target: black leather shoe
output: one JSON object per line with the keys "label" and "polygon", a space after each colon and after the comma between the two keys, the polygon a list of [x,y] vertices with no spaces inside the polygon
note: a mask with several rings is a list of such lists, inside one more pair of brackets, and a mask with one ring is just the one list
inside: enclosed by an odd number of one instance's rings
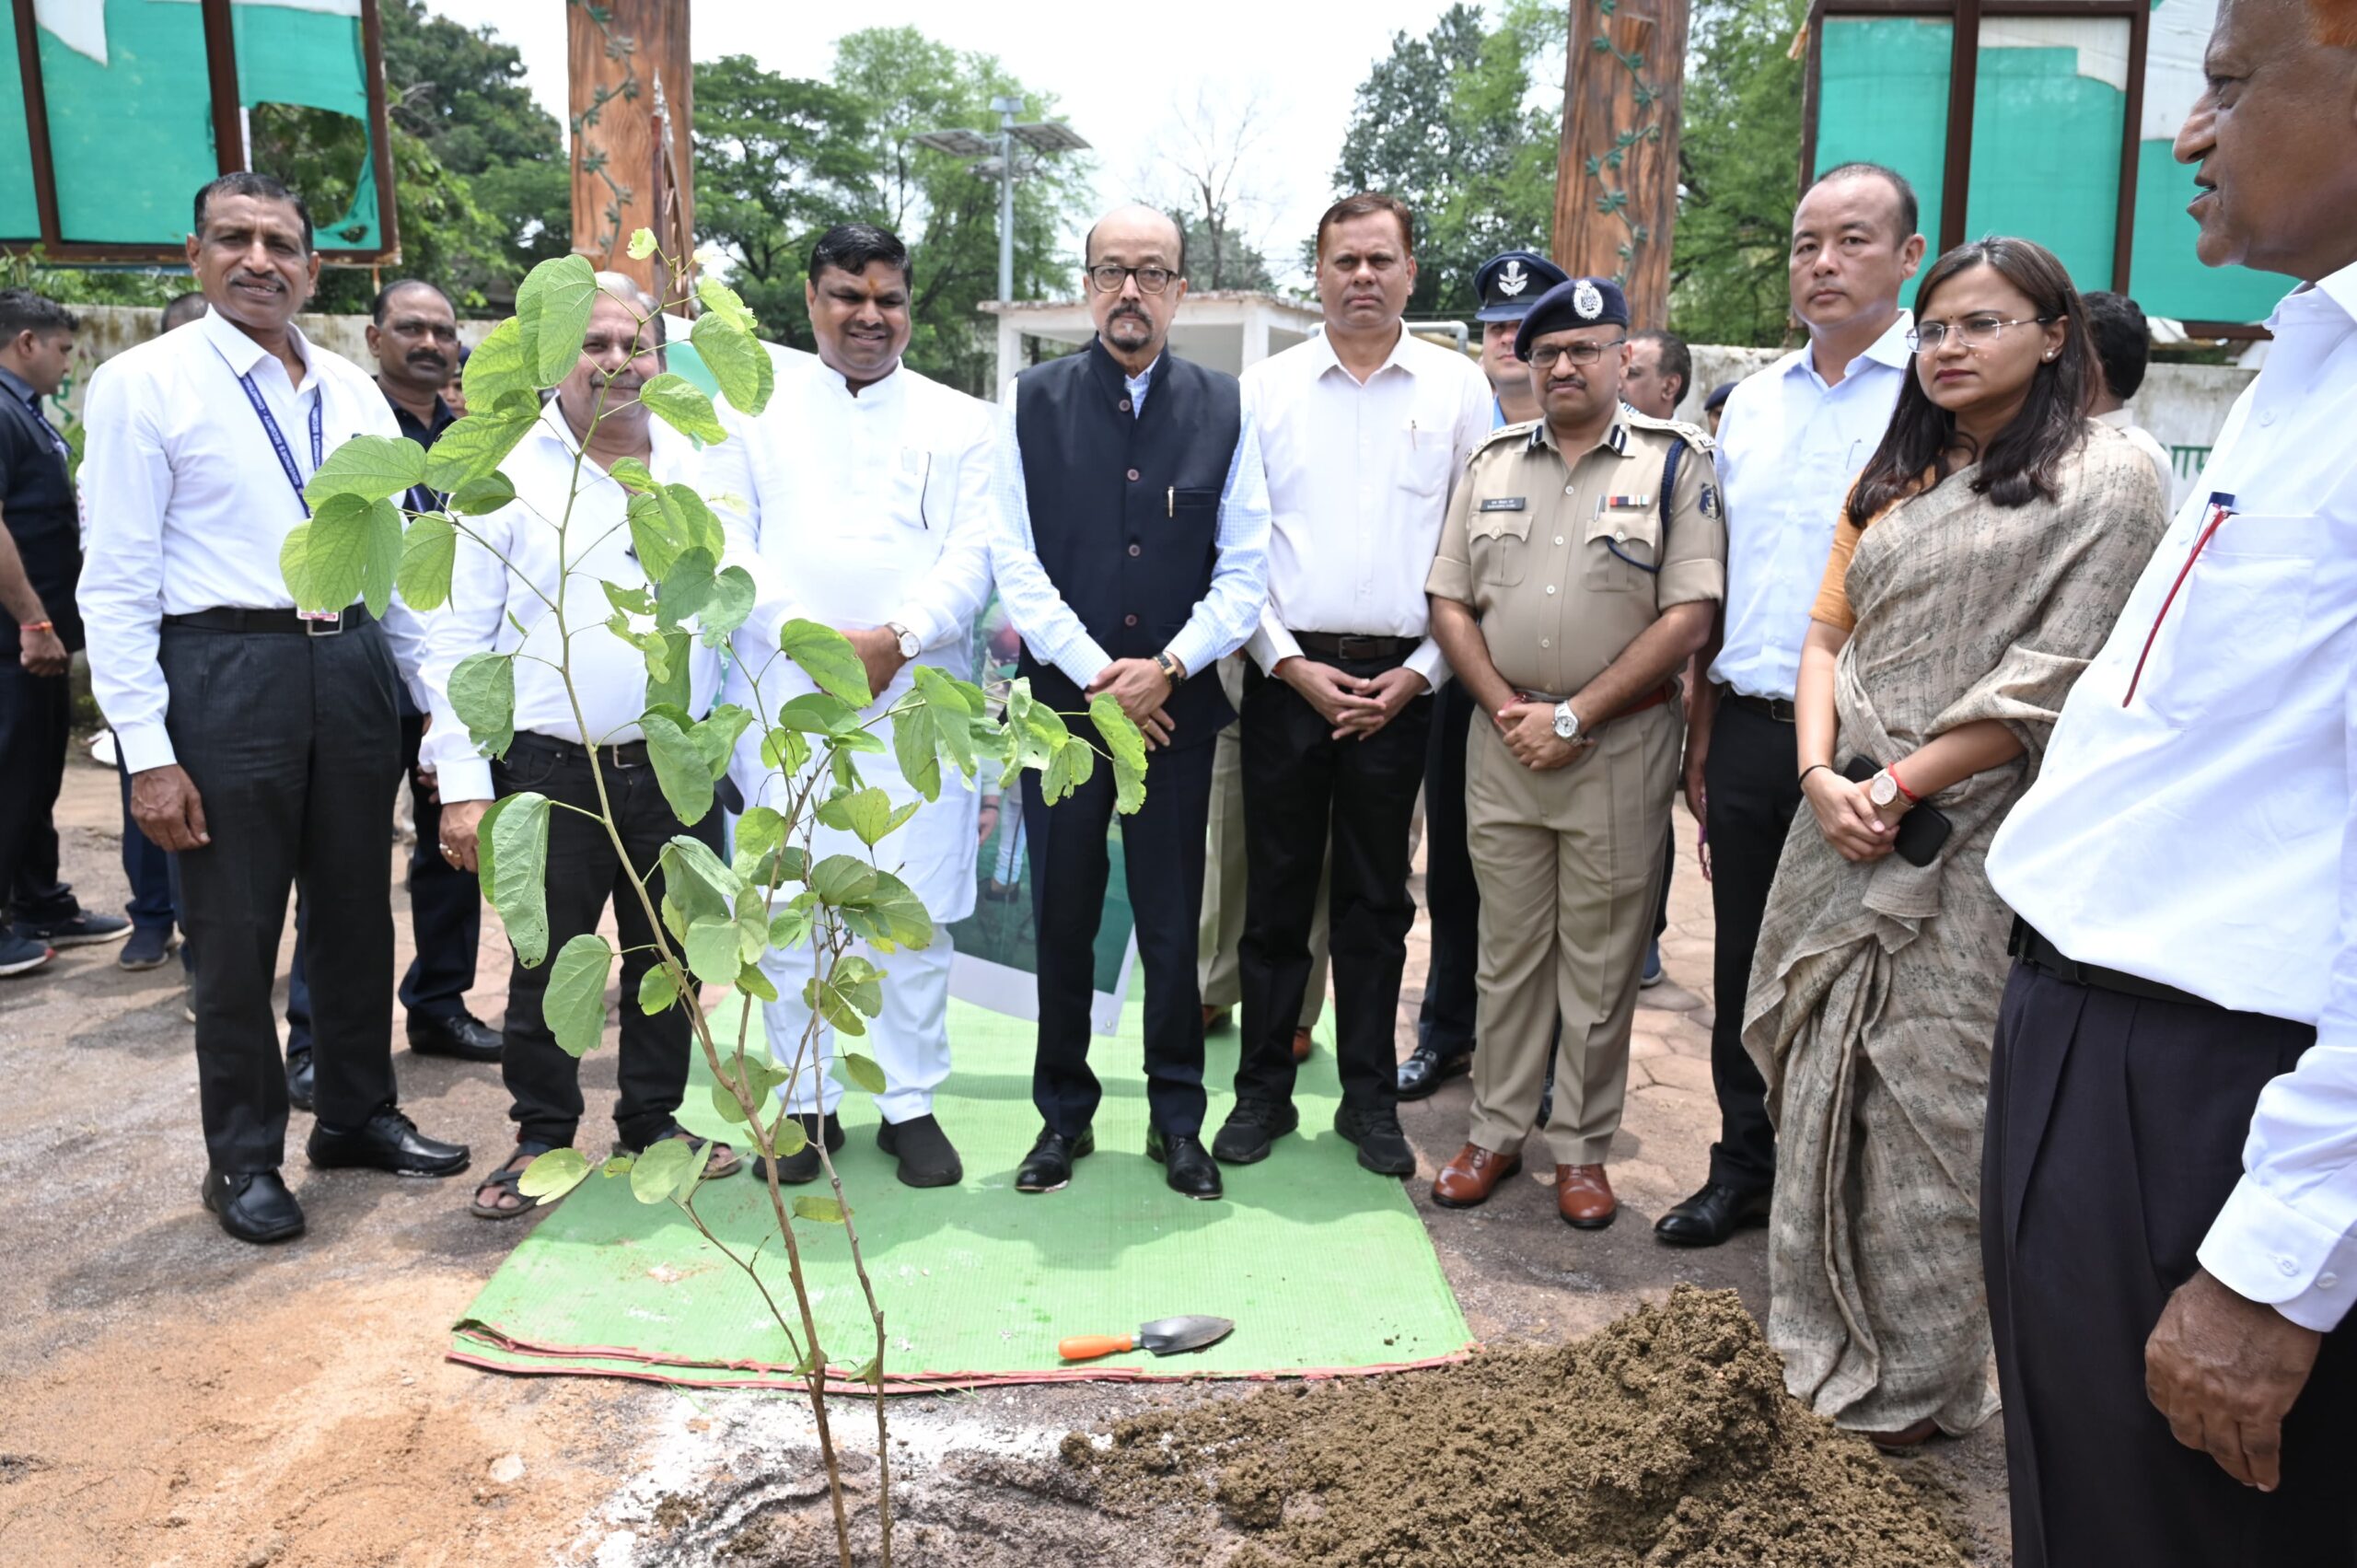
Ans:
{"label": "black leather shoe", "polygon": [[1654,1228],[1658,1241],[1680,1247],[1709,1247],[1722,1244],[1745,1225],[1766,1225],[1770,1216],[1772,1188],[1747,1188],[1713,1181],[1663,1214]]}
{"label": "black leather shoe", "polygon": [[1418,1044],[1408,1060],[1399,1064],[1397,1071],[1397,1094],[1400,1100],[1416,1100],[1430,1097],[1448,1079],[1469,1073],[1471,1051],[1446,1051],[1426,1044]]}
{"label": "black leather shoe", "polygon": [[899,1123],[880,1121],[877,1136],[877,1147],[898,1159],[898,1180],[913,1188],[935,1188],[954,1185],[962,1180],[962,1162],[933,1114],[927,1113]]}
{"label": "black leather shoe", "polygon": [[[819,1144],[822,1135],[827,1154],[839,1152],[846,1141],[837,1115],[829,1112],[822,1119],[815,1113],[796,1113],[791,1120],[800,1124],[807,1142],[793,1155],[782,1156],[777,1162],[777,1179],[781,1185],[803,1185],[818,1179],[823,1171]],[[756,1179],[765,1184],[769,1178],[767,1159],[756,1154],[750,1163]]]}
{"label": "black leather shoe", "polygon": [[470,1152],[466,1145],[443,1142],[424,1136],[405,1114],[391,1107],[379,1110],[360,1129],[336,1129],[316,1121],[307,1144],[307,1156],[313,1166],[324,1168],[352,1167],[373,1168],[402,1176],[440,1178],[455,1175],[468,1167]]}
{"label": "black leather shoe", "polygon": [[1358,1147],[1357,1161],[1363,1167],[1378,1174],[1395,1177],[1411,1177],[1417,1169],[1416,1157],[1406,1141],[1394,1112],[1387,1109],[1376,1112],[1358,1112],[1346,1107],[1337,1109],[1334,1123],[1337,1133]]}
{"label": "black leather shoe", "polygon": [[1236,1102],[1213,1144],[1213,1154],[1221,1164],[1246,1165],[1260,1162],[1269,1155],[1273,1139],[1295,1131],[1299,1125],[1298,1109],[1289,1100],[1281,1102],[1244,1097]]}
{"label": "black leather shoe", "polygon": [[1212,1200],[1223,1197],[1223,1187],[1218,1167],[1198,1135],[1165,1134],[1150,1126],[1145,1144],[1146,1156],[1166,1166],[1166,1184],[1173,1191],[1194,1200]]}
{"label": "black leather shoe", "polygon": [[1016,1190],[1027,1193],[1044,1193],[1061,1190],[1070,1182],[1074,1161],[1094,1152],[1093,1129],[1084,1131],[1077,1139],[1068,1139],[1044,1126],[1016,1173]]}
{"label": "black leather shoe", "polygon": [[200,1192],[203,1207],[215,1215],[222,1229],[235,1239],[254,1244],[265,1244],[293,1239],[306,1229],[304,1214],[276,1170],[239,1174],[209,1169]]}
{"label": "black leather shoe", "polygon": [[465,1012],[447,1018],[411,1015],[406,1025],[410,1050],[419,1054],[446,1056],[470,1062],[495,1063],[502,1059],[503,1040],[500,1033]]}
{"label": "black leather shoe", "polygon": [[285,1070],[289,1102],[294,1109],[308,1112],[314,1110],[314,1074],[313,1056],[310,1049],[290,1051],[286,1058]]}

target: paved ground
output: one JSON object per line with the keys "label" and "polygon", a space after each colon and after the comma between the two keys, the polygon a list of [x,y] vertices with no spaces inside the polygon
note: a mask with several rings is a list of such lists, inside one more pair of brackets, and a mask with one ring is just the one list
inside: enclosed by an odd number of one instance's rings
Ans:
{"label": "paved ground", "polygon": [[[12,1558],[77,1564],[470,1564],[482,1562],[588,1563],[803,1562],[819,1484],[809,1455],[807,1407],[785,1396],[716,1399],[590,1380],[497,1378],[442,1361],[447,1328],[521,1233],[466,1216],[467,1185],[287,1168],[312,1223],[299,1243],[260,1253],[226,1240],[194,1202],[203,1161],[177,968],[127,976],[103,948],[74,951],[35,977],[0,982],[0,1051],[12,1089],[0,1107],[0,1233],[11,1238],[0,1309],[0,1544]],[[1666,950],[1669,978],[1639,1014],[1627,1121],[1611,1167],[1626,1212],[1609,1231],[1577,1234],[1555,1220],[1545,1166],[1471,1214],[1431,1209],[1428,1173],[1463,1141],[1469,1094],[1462,1079],[1402,1116],[1426,1170],[1411,1187],[1473,1331],[1490,1343],[1554,1341],[1592,1329],[1681,1281],[1736,1288],[1756,1313],[1766,1309],[1762,1232],[1705,1253],[1657,1248],[1650,1223],[1698,1181],[1716,1123],[1708,1070],[1710,916],[1687,824]],[[1045,1458],[1063,1434],[1169,1399],[1225,1396],[1105,1386],[1000,1390],[892,1404],[904,1563],[1120,1562],[1140,1568],[1167,1554],[1058,1497]],[[496,1070],[397,1053],[405,1106],[429,1132],[472,1142],[482,1169],[509,1140]],[[93,908],[122,900],[115,782],[76,756],[60,813],[68,876]],[[1964,1504],[1980,1562],[2003,1562],[2002,1447],[1993,1426],[1901,1463]],[[475,1011],[496,1021],[506,952],[489,917]],[[607,1050],[585,1063],[591,1104],[610,1100],[614,1054]],[[849,1404],[837,1427],[873,1439],[868,1408]],[[1418,997],[1402,999],[1402,1051]],[[1423,969],[1420,923],[1408,972]],[[395,892],[405,958],[407,900]]]}

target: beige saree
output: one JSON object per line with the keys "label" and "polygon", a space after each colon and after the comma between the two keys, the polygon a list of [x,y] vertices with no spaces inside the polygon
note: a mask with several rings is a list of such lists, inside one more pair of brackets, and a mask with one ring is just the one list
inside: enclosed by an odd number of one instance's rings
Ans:
{"label": "beige saree", "polygon": [[1764,1074],[1780,1144],[1770,1241],[1770,1341],[1784,1358],[1788,1388],[1819,1413],[1858,1431],[1898,1431],[1929,1416],[1951,1434],[1969,1431],[1995,1410],[1978,1242],[1979,1166],[1988,1070],[2012,919],[1986,881],[1984,856],[1997,825],[2033,779],[2065,693],[2102,644],[2166,523],[2151,464],[2115,433],[2096,426],[2060,473],[2060,499],[2007,510],[1971,492],[1969,468],[1880,516],[1860,537],[1844,582],[1857,624],[1837,664],[1838,767],[1855,754],[1887,763],[1972,720],[2001,720],[2025,742],[2026,754],[1931,797],[1954,828],[1936,861],[1920,868],[1894,854],[1864,865],[1840,859],[1805,807],[1793,823],[1766,912],[1743,1010],[1745,1045]]}

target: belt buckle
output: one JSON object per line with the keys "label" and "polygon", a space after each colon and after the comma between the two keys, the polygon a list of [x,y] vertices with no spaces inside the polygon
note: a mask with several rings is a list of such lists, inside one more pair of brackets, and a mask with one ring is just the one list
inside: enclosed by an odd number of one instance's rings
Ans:
{"label": "belt buckle", "polygon": [[1371,646],[1377,639],[1358,634],[1339,634],[1337,644],[1338,656],[1346,659],[1371,659],[1381,656],[1372,650]]}
{"label": "belt buckle", "polygon": [[306,634],[313,638],[340,635],[343,630],[343,611],[306,611],[297,610],[297,619],[305,622]]}
{"label": "belt buckle", "polygon": [[625,760],[623,753],[625,743],[612,743],[603,749],[608,752],[609,761],[613,768],[618,771],[631,771],[639,766]]}

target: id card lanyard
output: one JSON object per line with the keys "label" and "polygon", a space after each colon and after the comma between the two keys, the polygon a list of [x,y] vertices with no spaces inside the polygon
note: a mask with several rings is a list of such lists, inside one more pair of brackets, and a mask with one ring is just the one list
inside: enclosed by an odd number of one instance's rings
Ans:
{"label": "id card lanyard", "polygon": [[[279,463],[307,518],[312,515],[304,494],[304,481],[288,443],[250,373],[241,373],[237,377],[271,442]],[[323,461],[323,420],[324,385],[317,389],[308,417],[308,432],[313,473],[317,472]]]}

